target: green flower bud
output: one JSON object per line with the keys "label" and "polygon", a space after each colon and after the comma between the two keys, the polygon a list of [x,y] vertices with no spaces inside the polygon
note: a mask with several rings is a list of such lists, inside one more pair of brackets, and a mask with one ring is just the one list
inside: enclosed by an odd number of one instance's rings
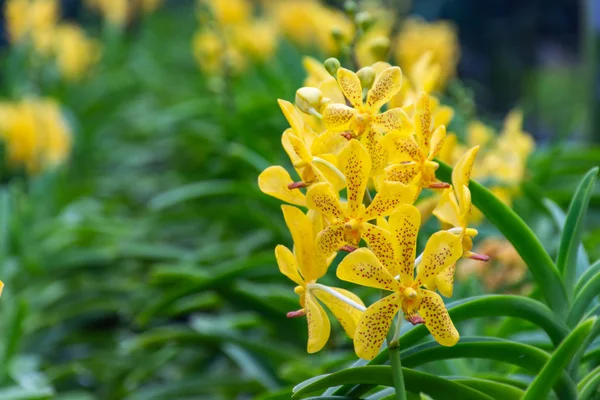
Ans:
{"label": "green flower bud", "polygon": [[368,89],[372,86],[375,79],[376,74],[373,68],[369,67],[363,67],[357,72],[357,76],[358,76],[361,83],[361,85],[363,89]]}
{"label": "green flower bud", "polygon": [[370,50],[373,55],[377,60],[382,61],[386,60],[388,56],[390,47],[390,39],[384,36],[380,36],[373,39],[370,46]]}
{"label": "green flower bud", "polygon": [[358,7],[356,1],[352,0],[347,0],[344,4],[344,10],[349,16],[353,16],[356,14]]}
{"label": "green flower bud", "polygon": [[363,32],[366,32],[374,24],[374,20],[372,14],[366,11],[362,11],[362,12],[357,13],[355,18],[356,22]]}
{"label": "green flower bud", "polygon": [[327,70],[329,74],[335,77],[337,73],[337,71],[341,66],[340,61],[336,58],[332,57],[325,60],[324,65],[325,69]]}

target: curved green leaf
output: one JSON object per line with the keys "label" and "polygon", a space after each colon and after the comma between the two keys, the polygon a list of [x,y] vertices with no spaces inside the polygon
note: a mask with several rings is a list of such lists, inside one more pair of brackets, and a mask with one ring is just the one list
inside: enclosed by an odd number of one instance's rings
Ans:
{"label": "curved green leaf", "polygon": [[239,189],[239,184],[232,181],[217,180],[213,181],[204,181],[190,184],[172,189],[159,194],[150,200],[149,205],[150,209],[157,211],[194,199],[210,196],[231,194],[236,193]]}
{"label": "curved green leaf", "polygon": [[[366,384],[387,386],[391,387],[393,383],[391,367],[387,366],[365,366],[367,367],[350,368],[328,375],[307,385],[296,391],[292,397],[294,399],[300,398],[304,395],[335,386],[346,384]],[[490,400],[494,398],[461,384],[439,377],[407,368],[403,368],[403,374],[407,390],[414,393],[424,393],[435,398],[447,398],[448,393],[452,393],[457,398],[464,400]]]}
{"label": "curved green leaf", "polygon": [[579,400],[585,400],[591,398],[592,396],[597,390],[600,385],[600,366],[593,370],[581,380],[579,384],[578,383]]}
{"label": "curved green leaf", "polygon": [[458,378],[452,380],[457,382],[486,394],[496,399],[509,400],[520,400],[525,392],[520,389],[510,385],[489,380],[473,378]]}
{"label": "curved green leaf", "polygon": [[547,398],[551,389],[560,378],[564,370],[585,341],[596,322],[595,316],[584,322],[575,328],[568,337],[564,340],[551,357],[537,377],[534,380],[526,392],[522,400],[534,400]]}
{"label": "curved green leaf", "polygon": [[571,326],[575,325],[581,320],[589,306],[596,296],[600,295],[600,271],[599,271],[585,283],[579,292],[572,306],[567,319],[567,324]]}
{"label": "curved green leaf", "polygon": [[[528,266],[544,297],[552,310],[560,315],[566,315],[568,306],[567,292],[558,270],[550,257],[532,230],[512,209],[503,203],[489,190],[476,182],[471,181],[469,187],[472,197],[473,204],[481,210],[488,220],[493,223],[515,248]],[[445,181],[451,181],[452,168],[446,164],[438,161],[440,166],[437,172],[438,178]]]}
{"label": "curved green leaf", "polygon": [[579,247],[581,243],[581,238],[583,227],[583,221],[585,217],[599,168],[596,167],[589,170],[580,183],[572,199],[567,215],[561,238],[556,265],[558,269],[562,274],[565,287],[566,287],[568,296],[572,297],[576,277],[577,257]]}
{"label": "curved green leaf", "polygon": [[[550,356],[545,352],[532,346],[507,340],[473,337],[467,337],[460,340],[455,346],[449,347],[441,346],[434,342],[425,343],[411,348],[402,353],[402,362],[404,366],[414,368],[430,362],[442,360],[462,358],[479,359],[486,359],[509,363],[530,371],[533,375],[537,374],[549,360]],[[576,395],[576,387],[567,375],[560,370],[558,379],[555,386],[555,391],[560,399],[573,399]]]}
{"label": "curved green leaf", "polygon": [[590,266],[582,275],[575,286],[575,295],[577,296],[585,285],[589,282],[590,279],[600,271],[600,260],[598,260]]}
{"label": "curved green leaf", "polygon": [[[456,323],[475,318],[494,317],[514,317],[524,319],[539,326],[545,331],[556,346],[566,337],[569,331],[566,325],[555,316],[548,307],[538,301],[520,296],[510,295],[484,295],[465,299],[452,303],[447,306],[452,320]],[[415,344],[430,334],[424,325],[419,325],[404,334],[400,340],[400,348],[405,349]],[[388,361],[388,352],[385,348],[381,353],[368,363],[368,365],[380,365]],[[335,395],[344,395],[349,393],[352,387],[344,386],[335,391]],[[365,392],[366,388],[362,388],[361,393]]]}
{"label": "curved green leaf", "polygon": [[[567,217],[565,213],[558,204],[548,198],[544,198],[542,201],[543,207],[544,205],[552,216],[560,232],[562,232]],[[577,258],[576,262],[577,268],[576,276],[580,277],[590,266],[589,258],[583,244],[579,244],[577,251]]]}

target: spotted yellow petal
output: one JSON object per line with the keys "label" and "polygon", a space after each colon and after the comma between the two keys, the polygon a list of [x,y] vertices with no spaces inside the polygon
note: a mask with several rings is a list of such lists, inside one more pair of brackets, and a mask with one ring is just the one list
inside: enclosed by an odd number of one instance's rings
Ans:
{"label": "spotted yellow petal", "polygon": [[378,74],[372,87],[368,92],[367,99],[367,105],[373,112],[377,111],[395,95],[400,91],[402,84],[402,73],[399,67],[391,67]]}
{"label": "spotted yellow petal", "polygon": [[459,159],[454,168],[452,174],[452,182],[455,187],[459,187],[463,185],[468,186],[473,165],[477,154],[479,150],[479,146],[475,146],[470,149]]}
{"label": "spotted yellow petal", "polygon": [[[319,289],[312,289],[312,291],[317,298],[328,308],[340,323],[347,335],[352,338],[354,337],[355,331],[362,312],[356,308],[346,303],[327,292]],[[359,297],[347,290],[336,288],[329,288],[334,290],[358,304],[364,307],[364,304]]]}
{"label": "spotted yellow petal", "polygon": [[403,136],[407,136],[411,134],[414,128],[412,122],[406,113],[400,108],[394,108],[376,116],[374,120],[374,124],[385,132],[386,134],[397,133]]}
{"label": "spotted yellow petal", "polygon": [[307,353],[313,353],[317,352],[323,348],[329,339],[331,327],[327,314],[313,294],[307,293],[305,299],[305,306],[308,328],[308,334]]}
{"label": "spotted yellow petal", "polygon": [[[365,241],[373,253],[391,275],[395,277],[398,273],[398,268],[396,260],[394,256],[394,250],[393,241],[389,231],[379,226],[368,223],[363,223],[361,227],[362,231],[362,237]],[[382,217],[380,220],[384,220]]]}
{"label": "spotted yellow petal", "polygon": [[338,224],[333,224],[328,226],[318,234],[316,243],[317,247],[317,256],[327,258],[332,254],[338,251],[343,246],[346,244],[344,233],[344,225],[340,223]]}
{"label": "spotted yellow petal", "polygon": [[286,100],[278,99],[278,103],[286,119],[290,125],[292,129],[297,136],[301,136],[304,129],[304,121],[298,111],[293,104]]}
{"label": "spotted yellow petal", "polygon": [[395,182],[400,182],[404,184],[408,184],[412,183],[419,172],[419,165],[414,162],[404,162],[404,163],[389,165],[385,170],[385,180]]}
{"label": "spotted yellow petal", "polygon": [[395,255],[399,268],[400,282],[406,286],[412,285],[414,278],[414,265],[416,254],[417,237],[421,223],[421,215],[419,211],[415,206],[406,204],[400,205],[388,219],[389,226],[394,239]]}
{"label": "spotted yellow petal", "polygon": [[434,126],[437,127],[441,125],[448,126],[452,119],[454,115],[454,109],[448,106],[439,106],[436,111],[434,117]]}
{"label": "spotted yellow petal", "polygon": [[432,133],[432,119],[429,95],[425,92],[422,92],[417,101],[416,109],[413,117],[413,121],[415,128],[415,135],[420,148],[427,152],[425,149],[429,149],[429,145]]}
{"label": "spotted yellow petal", "polygon": [[389,216],[400,204],[412,204],[415,199],[416,188],[411,185],[407,185],[397,182],[384,181],[379,192],[374,198],[372,202],[366,210],[364,218],[366,220],[376,219],[374,218]]}
{"label": "spotted yellow petal", "polygon": [[417,281],[426,286],[435,284],[435,277],[445,269],[456,262],[462,256],[463,252],[460,237],[447,231],[441,231],[432,235],[428,241],[424,250],[422,260],[417,269]]}
{"label": "spotted yellow petal", "polygon": [[381,142],[383,135],[375,130],[369,129],[366,133],[362,135],[360,141],[368,152],[371,160],[371,167],[370,176],[376,176],[382,174],[385,167],[386,167],[388,158],[387,149],[382,146],[380,142]]}
{"label": "spotted yellow petal", "polygon": [[421,302],[419,312],[420,316],[424,319],[426,326],[436,341],[443,346],[453,346],[459,341],[459,334],[454,326],[442,299],[437,293],[427,290],[421,290]]}
{"label": "spotted yellow petal", "polygon": [[352,139],[342,151],[339,156],[339,161],[342,172],[346,178],[346,182],[348,202],[348,214],[353,216],[361,206],[363,198],[371,170],[371,159],[367,151],[359,141]]}
{"label": "spotted yellow petal", "polygon": [[397,133],[391,133],[383,137],[382,144],[388,151],[388,162],[391,164],[414,161],[415,162],[419,162],[422,160],[421,151],[417,142],[414,140],[412,136],[407,137]]}
{"label": "spotted yellow petal", "polygon": [[434,132],[431,138],[428,157],[429,162],[434,159],[441,150],[443,146],[446,135],[446,131],[445,126],[441,125]]}
{"label": "spotted yellow petal", "polygon": [[337,80],[331,76],[325,79],[320,83],[318,87],[321,91],[323,95],[323,98],[329,99],[333,103],[345,104],[345,100],[344,96],[339,87]]}
{"label": "spotted yellow petal", "polygon": [[282,209],[285,221],[287,226],[290,231],[294,244],[294,254],[298,262],[298,268],[305,281],[310,281],[315,280],[323,276],[327,270],[327,265],[324,258],[315,257],[315,245],[316,233],[312,231],[313,225],[311,219],[301,210],[293,206],[283,205]]}
{"label": "spotted yellow petal", "polygon": [[436,280],[436,287],[439,292],[444,296],[448,298],[452,297],[453,291],[454,277],[456,268],[456,264],[452,264],[451,266],[447,268],[437,275]]}
{"label": "spotted yellow petal", "polygon": [[466,228],[468,226],[471,215],[472,208],[471,199],[471,194],[469,188],[464,185],[457,188],[457,194],[461,197],[458,197],[459,201],[459,219],[460,227]]}
{"label": "spotted yellow petal", "polygon": [[306,163],[310,163],[312,160],[312,156],[309,151],[305,143],[299,138],[295,135],[291,134],[287,137],[294,151],[299,158]]}
{"label": "spotted yellow petal", "polygon": [[439,201],[436,207],[433,211],[433,215],[434,215],[441,221],[454,227],[461,227],[460,218],[460,211],[458,203],[455,195],[452,189],[445,189],[442,193],[440,197]]}
{"label": "spotted yellow petal", "polygon": [[326,217],[327,219],[332,220],[340,219],[344,217],[344,213],[341,206],[338,192],[335,191],[331,184],[325,182],[311,185],[307,193],[306,201],[308,208],[318,211]]}
{"label": "spotted yellow petal", "polygon": [[368,360],[372,359],[378,354],[390,328],[392,322],[400,307],[400,294],[394,293],[371,305],[362,315],[359,321],[354,337],[354,345],[356,354],[361,358]]}
{"label": "spotted yellow petal", "polygon": [[298,264],[296,259],[292,252],[286,247],[282,245],[278,245],[275,249],[275,255],[280,272],[298,285],[303,286],[304,284],[304,280],[300,275],[298,269]]}
{"label": "spotted yellow petal", "polygon": [[327,130],[315,138],[311,147],[311,152],[314,156],[318,156],[326,154],[338,154],[349,141],[341,135],[340,132]]}
{"label": "spotted yellow petal", "polygon": [[258,177],[258,183],[259,187],[262,192],[285,202],[301,206],[306,206],[306,199],[304,194],[298,189],[288,189],[288,185],[294,182],[293,181],[288,173],[282,166],[271,166],[264,170]]}
{"label": "spotted yellow petal", "polygon": [[339,265],[336,273],[338,278],[342,280],[358,284],[364,286],[392,291],[398,290],[398,284],[393,277],[381,263],[370,249],[360,248],[347,255]]}
{"label": "spotted yellow petal", "polygon": [[337,72],[337,78],[339,86],[342,92],[354,108],[362,107],[362,89],[360,81],[356,73],[344,68],[339,68]]}
{"label": "spotted yellow petal", "polygon": [[323,111],[323,122],[326,128],[331,131],[340,132],[348,130],[357,113],[356,110],[344,104],[336,103],[331,103],[326,105]]}
{"label": "spotted yellow petal", "polygon": [[294,133],[292,129],[286,129],[282,135],[281,142],[283,147],[291,161],[292,165],[298,165],[302,160],[298,154],[296,149],[292,143],[291,137],[295,137]]}

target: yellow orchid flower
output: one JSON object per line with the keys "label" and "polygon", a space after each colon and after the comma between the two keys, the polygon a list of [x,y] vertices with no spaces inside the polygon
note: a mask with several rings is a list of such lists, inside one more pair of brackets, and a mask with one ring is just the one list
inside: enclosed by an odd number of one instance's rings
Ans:
{"label": "yellow orchid flower", "polygon": [[415,130],[415,135],[406,136],[399,134],[388,134],[384,141],[384,145],[389,148],[389,161],[392,165],[385,168],[385,180],[400,182],[407,184],[413,183],[420,188],[427,187],[436,189],[450,187],[447,183],[437,181],[435,172],[440,165],[432,160],[441,151],[446,135],[445,125],[440,125],[433,131],[434,123],[431,112],[431,98],[426,92],[422,92],[417,103],[413,119]]}
{"label": "yellow orchid flower", "polygon": [[[402,83],[402,74],[399,67],[390,67],[376,75],[371,87],[366,90],[366,102],[363,102],[363,89],[359,75],[345,68],[339,68],[337,72],[337,81],[341,90],[351,107],[345,104],[337,103],[328,103],[323,110],[323,121],[327,129],[333,132],[346,132],[349,137],[359,138],[368,150],[372,163],[372,169],[371,173],[374,177],[380,174],[387,164],[388,155],[387,150],[380,142],[384,134],[395,133],[405,135],[412,131],[412,125],[406,113],[401,108],[394,108],[379,114],[380,108],[384,105],[400,90]],[[367,67],[373,75],[375,72],[371,67]]]}
{"label": "yellow orchid flower", "polygon": [[285,131],[282,136],[282,144],[302,181],[294,182],[288,172],[282,166],[270,166],[260,174],[258,179],[259,187],[264,193],[289,203],[305,207],[305,195],[298,189],[310,186],[319,182],[329,182],[339,191],[346,186],[345,178],[337,168],[337,157],[332,154],[324,154],[336,151],[348,142],[343,137],[326,133],[318,135],[310,128],[294,105],[284,100],[278,101],[284,115],[292,128]]}
{"label": "yellow orchid flower", "polygon": [[[337,278],[364,286],[386,290],[394,292],[369,306],[360,318],[354,337],[355,354],[364,359],[373,359],[378,353],[395,316],[401,308],[405,319],[414,324],[424,323],[437,342],[445,346],[453,346],[459,340],[459,334],[453,324],[441,297],[433,291],[426,289],[437,275],[459,259],[462,254],[461,240],[455,235],[446,231],[438,232],[431,236],[421,257],[415,261],[417,236],[422,218],[417,208],[411,205],[401,205],[389,218],[389,224],[393,239],[394,257],[380,260],[371,250],[364,248],[355,251],[346,256],[337,269]],[[414,271],[416,263],[416,278]]]}
{"label": "yellow orchid flower", "polygon": [[[479,146],[475,146],[466,152],[459,160],[454,168],[452,175],[452,188],[444,190],[441,195],[438,204],[432,213],[441,221],[452,227],[449,231],[458,234],[463,246],[463,257],[470,258],[481,261],[488,261],[490,257],[472,252],[473,244],[473,238],[478,234],[477,230],[468,227],[472,208],[470,191],[468,187],[472,168],[477,154],[479,150]],[[431,289],[438,289],[445,297],[452,297],[455,271],[455,263],[447,269],[443,271],[436,277],[435,284]]]}
{"label": "yellow orchid flower", "polygon": [[320,229],[319,224],[320,218],[314,218],[314,222],[298,208],[284,205],[282,209],[286,223],[292,235],[294,246],[293,252],[283,245],[278,245],[274,251],[280,271],[291,280],[298,285],[294,290],[300,297],[301,310],[288,313],[288,317],[307,315],[308,335],[307,351],[311,354],[322,349],[330,337],[330,321],[321,303],[326,306],[339,321],[349,337],[353,337],[359,317],[365,308],[363,302],[354,294],[344,289],[328,287],[315,282],[324,275],[332,259],[316,253],[314,237]]}
{"label": "yellow orchid flower", "polygon": [[307,75],[304,82],[304,86],[311,87],[319,87],[320,83],[326,80],[333,79],[333,78],[325,68],[323,64],[314,58],[312,57],[306,56],[302,58],[302,63]]}
{"label": "yellow orchid flower", "polygon": [[455,27],[451,23],[444,21],[439,21],[431,23],[418,19],[410,19],[405,21],[397,37],[396,58],[397,64],[407,71],[411,70],[412,66],[418,62],[425,53],[432,53],[432,63],[439,66],[438,78],[436,80],[435,88],[440,90],[444,88],[448,80],[456,74],[456,69],[459,57],[460,49]]}
{"label": "yellow orchid flower", "polygon": [[377,254],[385,254],[390,250],[386,243],[386,231],[368,222],[377,218],[388,216],[399,204],[410,203],[414,202],[416,188],[397,182],[383,182],[381,189],[367,208],[362,201],[366,190],[371,168],[371,160],[366,150],[361,143],[353,138],[340,154],[340,162],[341,170],[346,179],[347,193],[347,203],[342,203],[337,190],[329,183],[319,183],[310,187],[307,193],[306,201],[308,208],[320,212],[331,224],[317,235],[317,249],[324,254],[331,254],[346,246],[350,246],[350,250],[357,247],[362,237]]}

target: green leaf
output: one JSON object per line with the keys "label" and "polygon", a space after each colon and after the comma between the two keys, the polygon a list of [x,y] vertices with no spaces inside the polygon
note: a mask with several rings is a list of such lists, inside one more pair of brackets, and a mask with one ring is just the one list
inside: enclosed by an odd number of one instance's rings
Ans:
{"label": "green leaf", "polygon": [[590,266],[585,271],[581,276],[575,286],[575,294],[576,296],[580,293],[583,288],[600,270],[600,260],[598,260]]}
{"label": "green leaf", "polygon": [[[543,205],[546,207],[552,216],[559,230],[562,232],[564,228],[567,216],[557,203],[545,197],[542,201]],[[577,272],[576,276],[580,277],[590,266],[589,258],[583,244],[579,244],[577,252],[577,259],[576,263],[577,267]]]}
{"label": "green leaf", "polygon": [[[391,367],[387,366],[365,366],[367,367],[350,368],[328,375],[309,384],[304,386],[295,392],[292,398],[298,399],[304,395],[331,387],[346,384],[362,384],[381,385],[391,387],[393,383]],[[405,381],[407,391],[415,393],[424,393],[435,398],[447,398],[448,393],[462,400],[490,400],[492,397],[461,384],[439,377],[407,368],[403,368],[403,374]]]}
{"label": "green leaf", "polygon": [[0,389],[0,399],[5,400],[44,400],[53,398],[54,394],[52,390],[29,390],[16,386],[12,387]]}
{"label": "green leaf", "polygon": [[277,381],[270,371],[251,353],[240,346],[232,343],[227,343],[222,346],[222,351],[231,358],[247,376],[252,377],[262,384],[266,389],[271,390],[277,389],[279,385]]}
{"label": "green leaf", "polygon": [[[471,181],[469,187],[472,197],[473,204],[479,208],[490,222],[492,222],[511,243],[528,266],[545,299],[552,310],[560,315],[566,316],[568,307],[568,299],[565,287],[558,270],[550,257],[530,227],[509,207],[500,201],[491,191],[476,182]],[[452,168],[446,164],[438,161],[440,166],[437,172],[438,178],[445,181],[451,181]]]}
{"label": "green leaf", "polygon": [[600,385],[600,366],[592,370],[589,374],[582,378],[579,384],[578,383],[579,400],[585,400],[591,398],[596,393],[598,388]]}
{"label": "green leaf", "polygon": [[510,385],[489,380],[473,378],[458,378],[452,380],[457,382],[486,394],[496,399],[509,400],[519,400],[523,397],[524,391],[520,389]]}
{"label": "green leaf", "polygon": [[[550,358],[547,353],[533,346],[506,340],[481,337],[467,337],[461,339],[457,344],[451,347],[440,346],[435,341],[419,345],[406,350],[402,354],[402,363],[407,367],[414,368],[430,362],[442,360],[462,358],[495,360],[518,366],[529,371],[533,376],[541,370]],[[555,390],[560,399],[570,399],[577,394],[575,386],[566,373],[560,371]]]}
{"label": "green leaf", "polygon": [[546,399],[551,389],[560,378],[563,372],[587,338],[596,321],[595,317],[589,319],[576,327],[555,351],[540,373],[539,373],[525,393],[523,400],[529,400]]}
{"label": "green leaf", "polygon": [[599,168],[597,167],[591,169],[584,177],[581,181],[570,204],[562,234],[558,253],[556,265],[558,269],[562,274],[565,287],[566,287],[568,296],[572,297],[576,277],[578,248],[581,244],[581,240],[583,224]]}
{"label": "green leaf", "polygon": [[[578,293],[567,318],[567,324],[570,326],[574,326],[581,320],[589,306],[597,295],[598,296],[600,292],[600,271],[599,271],[585,283]],[[596,264],[600,264],[600,262]]]}
{"label": "green leaf", "polygon": [[[447,306],[450,316],[455,324],[475,318],[506,317],[522,318],[539,326],[546,331],[553,343],[557,346],[569,333],[567,326],[554,315],[549,308],[540,302],[523,296],[507,295],[484,295],[465,299],[452,303]],[[419,325],[404,334],[400,340],[400,348],[405,349],[417,343],[430,334],[425,325]],[[386,348],[367,364],[370,365],[380,365],[388,361],[388,352]],[[353,389],[347,385],[335,391],[335,395],[346,395]],[[365,392],[366,388],[357,389],[361,394]]]}
{"label": "green leaf", "polygon": [[157,211],[194,199],[202,198],[207,196],[224,195],[236,193],[239,189],[238,185],[234,182],[230,181],[222,181],[205,181],[191,184],[176,188],[159,194],[150,200],[149,205],[150,209]]}

